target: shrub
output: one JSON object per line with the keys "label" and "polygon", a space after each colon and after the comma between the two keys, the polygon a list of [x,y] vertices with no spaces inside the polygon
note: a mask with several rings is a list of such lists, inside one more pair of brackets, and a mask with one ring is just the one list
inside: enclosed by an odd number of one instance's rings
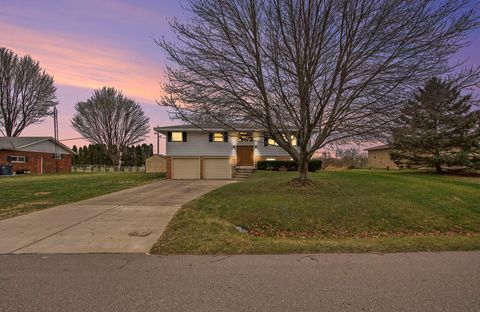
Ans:
{"label": "shrub", "polygon": [[313,172],[314,172],[321,169],[322,165],[322,161],[319,159],[313,159],[309,161],[308,166],[308,171]]}
{"label": "shrub", "polygon": [[[280,161],[274,160],[276,161],[257,161],[257,169],[260,170],[285,171],[298,171],[298,164],[294,161]],[[321,160],[316,159],[314,160],[310,160],[308,164],[308,170],[312,172],[322,169],[321,168],[322,163]]]}

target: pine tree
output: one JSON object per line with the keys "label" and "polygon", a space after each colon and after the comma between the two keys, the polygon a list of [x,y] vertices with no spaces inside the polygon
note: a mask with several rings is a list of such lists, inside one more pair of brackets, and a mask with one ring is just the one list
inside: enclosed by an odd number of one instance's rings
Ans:
{"label": "pine tree", "polygon": [[438,78],[432,78],[427,82],[425,87],[417,92],[412,100],[407,103],[402,110],[398,121],[392,132],[392,139],[391,143],[393,150],[390,155],[397,165],[415,168],[422,167],[434,167],[437,173],[442,173],[442,166],[470,166],[480,152],[480,112],[472,110],[471,95],[462,96],[460,91],[449,83]]}
{"label": "pine tree", "polygon": [[78,153],[78,149],[76,145],[73,145],[72,150],[74,152],[72,161],[73,163],[73,165],[75,165],[79,164],[79,160],[78,157],[79,157]]}

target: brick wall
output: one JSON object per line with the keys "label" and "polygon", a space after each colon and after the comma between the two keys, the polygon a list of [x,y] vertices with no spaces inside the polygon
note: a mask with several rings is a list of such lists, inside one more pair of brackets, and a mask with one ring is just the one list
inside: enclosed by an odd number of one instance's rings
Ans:
{"label": "brick wall", "polygon": [[54,154],[50,153],[28,152],[18,151],[0,150],[0,164],[8,164],[8,159],[7,161],[8,156],[24,156],[27,158],[27,162],[23,163],[12,163],[14,172],[25,171],[29,171],[33,174],[40,174],[42,171],[39,165],[40,163],[38,160],[41,158],[43,161],[43,173],[66,173],[71,172],[72,162],[72,154],[62,154],[62,159],[54,160]]}
{"label": "brick wall", "polygon": [[168,179],[172,179],[172,157],[166,157],[166,178]]}

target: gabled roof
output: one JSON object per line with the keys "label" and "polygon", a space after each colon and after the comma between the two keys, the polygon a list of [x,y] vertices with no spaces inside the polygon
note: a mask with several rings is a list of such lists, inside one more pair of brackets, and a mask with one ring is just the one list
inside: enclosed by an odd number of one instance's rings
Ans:
{"label": "gabled roof", "polygon": [[55,144],[55,143],[62,148],[69,152],[73,154],[74,152],[68,147],[62,143],[57,140],[57,141],[52,137],[0,137],[0,149],[16,150],[20,151],[30,146],[46,141],[50,141]]}
{"label": "gabled roof", "polygon": [[377,146],[365,149],[365,151],[384,150],[390,149],[392,148],[391,145],[387,144],[385,144],[383,145]]}

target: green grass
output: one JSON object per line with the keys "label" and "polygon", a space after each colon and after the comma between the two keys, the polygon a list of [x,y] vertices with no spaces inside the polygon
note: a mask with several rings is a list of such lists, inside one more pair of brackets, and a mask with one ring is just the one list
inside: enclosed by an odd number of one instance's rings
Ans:
{"label": "green grass", "polygon": [[58,205],[77,201],[144,184],[163,178],[165,176],[158,174],[136,173],[74,173],[70,174],[63,174],[35,176],[31,175],[7,177],[0,177],[0,219],[3,219],[47,208]]}
{"label": "green grass", "polygon": [[[302,189],[287,186],[296,173],[258,172],[248,180],[223,187],[187,204],[178,212],[152,250],[153,253],[168,254],[211,254],[329,252],[377,252],[467,250],[480,249],[480,178],[466,178],[407,171],[392,171],[347,170],[343,171],[326,171],[310,174],[315,186]],[[234,227],[240,226],[249,232],[243,234]]]}

